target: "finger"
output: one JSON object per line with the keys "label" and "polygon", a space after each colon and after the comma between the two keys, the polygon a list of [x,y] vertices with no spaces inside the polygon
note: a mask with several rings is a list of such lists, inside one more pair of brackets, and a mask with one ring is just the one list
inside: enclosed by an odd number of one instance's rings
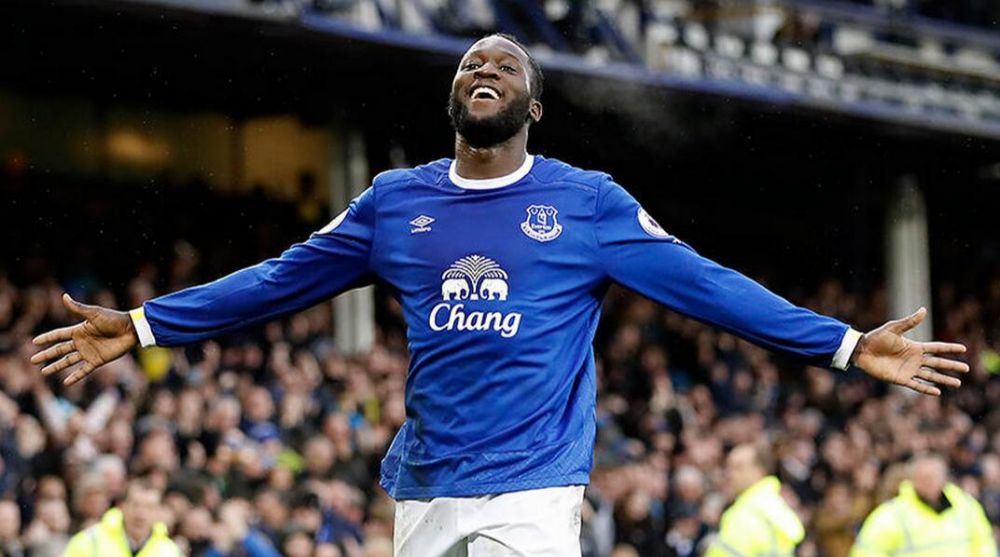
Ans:
{"label": "finger", "polygon": [[958,343],[938,342],[925,342],[920,344],[925,353],[934,353],[939,354],[950,353],[957,354],[966,352],[966,346]]}
{"label": "finger", "polygon": [[47,366],[41,369],[42,376],[48,376],[59,372],[76,363],[81,361],[83,359],[79,352],[75,352],[75,351]]}
{"label": "finger", "polygon": [[68,341],[59,343],[33,355],[29,361],[33,364],[40,364],[44,362],[67,354],[75,350],[72,339]]}
{"label": "finger", "polygon": [[923,382],[917,379],[911,379],[905,386],[919,393],[934,396],[940,396],[941,392],[938,388]]}
{"label": "finger", "polygon": [[79,365],[75,367],[71,373],[64,379],[63,384],[67,386],[71,386],[87,376],[96,368],[87,361],[82,361]]}
{"label": "finger", "polygon": [[941,373],[927,367],[921,367],[916,376],[917,377],[923,380],[940,385],[956,388],[961,386],[961,380],[955,377]]}
{"label": "finger", "polygon": [[70,340],[73,332],[80,324],[77,324],[52,330],[36,337],[32,341],[34,345],[38,346],[52,342]]}
{"label": "finger", "polygon": [[891,321],[886,324],[886,328],[892,332],[897,334],[901,334],[914,328],[922,322],[926,316],[927,312],[926,308],[921,307],[914,313],[906,317],[896,320]]}
{"label": "finger", "polygon": [[922,364],[924,366],[939,371],[945,371],[959,373],[966,373],[970,371],[970,367],[967,363],[956,360],[925,355]]}
{"label": "finger", "polygon": [[96,316],[98,307],[80,303],[73,299],[68,293],[63,293],[62,300],[65,307],[74,314],[85,319],[88,319]]}

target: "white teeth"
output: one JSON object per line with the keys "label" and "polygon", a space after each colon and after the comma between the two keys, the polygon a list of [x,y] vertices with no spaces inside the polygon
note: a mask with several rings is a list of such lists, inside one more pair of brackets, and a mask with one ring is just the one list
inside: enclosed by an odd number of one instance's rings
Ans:
{"label": "white teeth", "polygon": [[482,92],[488,95],[492,98],[496,100],[500,98],[497,91],[489,87],[477,87],[473,92],[472,96],[475,98],[479,96]]}

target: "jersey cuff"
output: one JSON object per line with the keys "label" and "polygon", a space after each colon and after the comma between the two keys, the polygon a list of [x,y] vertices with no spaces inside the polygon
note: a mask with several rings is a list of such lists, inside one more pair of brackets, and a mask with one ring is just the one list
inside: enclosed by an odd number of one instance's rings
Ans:
{"label": "jersey cuff", "polygon": [[130,310],[129,314],[140,341],[142,347],[146,347],[155,346],[156,342],[149,323],[144,314],[144,307],[140,307]]}
{"label": "jersey cuff", "polygon": [[840,346],[834,354],[830,368],[841,370],[846,370],[850,364],[850,358],[863,335],[864,334],[852,328],[848,328],[843,337]]}

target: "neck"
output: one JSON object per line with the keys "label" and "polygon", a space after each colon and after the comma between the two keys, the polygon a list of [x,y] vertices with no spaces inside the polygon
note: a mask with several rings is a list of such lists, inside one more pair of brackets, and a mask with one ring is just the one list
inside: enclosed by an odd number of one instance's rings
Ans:
{"label": "neck", "polygon": [[142,531],[130,531],[126,528],[126,537],[129,543],[132,548],[138,548],[145,544],[151,533],[150,531],[140,532]]}
{"label": "neck", "polygon": [[918,492],[918,497],[927,505],[936,511],[940,512],[949,506],[946,504],[947,500],[942,493],[930,496],[925,496],[919,493]]}
{"label": "neck", "polygon": [[471,179],[488,179],[507,175],[518,169],[524,162],[526,154],[527,132],[527,126],[524,126],[519,132],[505,142],[490,147],[478,148],[469,145],[461,135],[456,133],[455,140],[455,170],[461,177]]}
{"label": "neck", "polygon": [[748,483],[739,491],[739,495],[741,495],[765,478],[767,476],[759,476]]}

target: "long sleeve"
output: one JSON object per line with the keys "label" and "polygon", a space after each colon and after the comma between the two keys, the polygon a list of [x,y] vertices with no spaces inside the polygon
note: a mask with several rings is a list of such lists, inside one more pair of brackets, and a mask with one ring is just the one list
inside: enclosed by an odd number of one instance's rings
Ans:
{"label": "long sleeve", "polygon": [[150,300],[131,312],[142,345],[176,346],[196,342],[279,317],[308,307],[354,287],[371,282],[372,274],[370,263],[375,227],[374,189],[369,188],[350,203],[347,209],[306,241],[292,246],[278,257],[241,270],[214,281]]}
{"label": "long sleeve", "polygon": [[839,321],[794,305],[743,275],[699,255],[693,249],[662,229],[625,190],[610,180],[605,180],[598,195],[595,226],[598,256],[612,280],[681,313],[723,329],[760,346],[794,356],[811,364],[845,369],[861,334]]}

